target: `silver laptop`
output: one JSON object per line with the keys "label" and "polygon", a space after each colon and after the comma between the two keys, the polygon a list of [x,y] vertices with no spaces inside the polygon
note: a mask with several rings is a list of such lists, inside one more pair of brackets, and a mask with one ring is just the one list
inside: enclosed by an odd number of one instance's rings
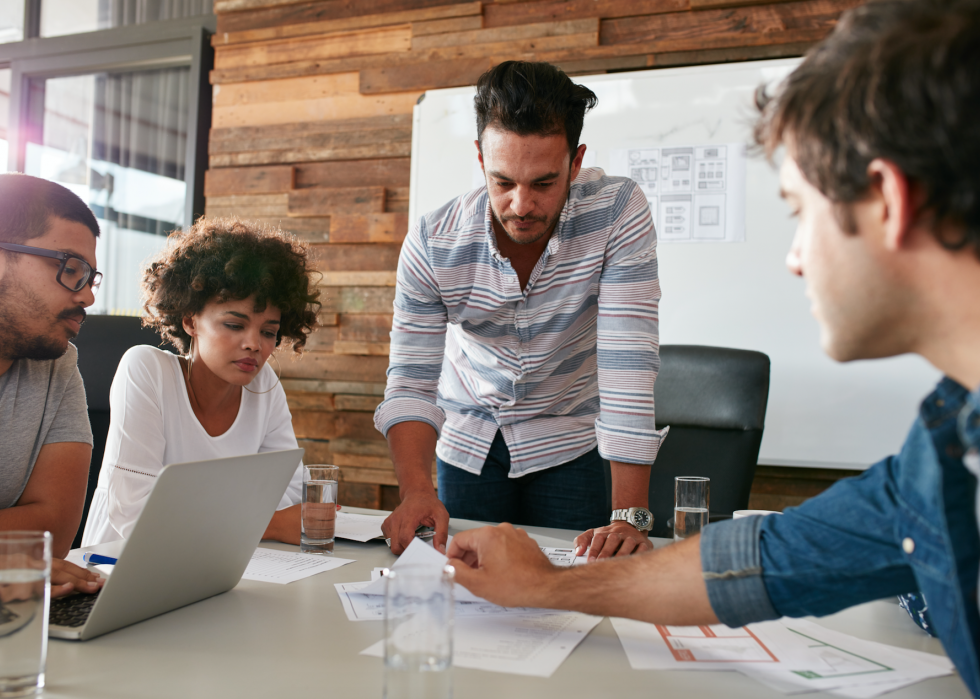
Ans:
{"label": "silver laptop", "polygon": [[303,448],[220,459],[171,465],[162,469],[128,540],[97,545],[86,549],[119,558],[99,595],[79,595],[52,601],[50,637],[86,640],[224,592],[238,584],[304,452]]}

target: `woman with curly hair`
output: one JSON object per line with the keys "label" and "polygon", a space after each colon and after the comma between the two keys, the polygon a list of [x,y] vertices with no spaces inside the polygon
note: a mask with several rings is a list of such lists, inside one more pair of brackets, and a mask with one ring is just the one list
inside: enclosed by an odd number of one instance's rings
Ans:
{"label": "woman with curly hair", "polygon": [[[236,219],[202,218],[189,230],[172,234],[164,251],[147,267],[143,275],[144,325],[152,327],[185,354],[181,357],[147,345],[130,348],[121,360],[110,391],[111,421],[98,487],[94,494],[82,541],[85,546],[128,537],[162,468],[168,464],[295,448],[297,444],[283,387],[267,360],[283,340],[299,354],[316,322],[318,292],[311,278],[314,272],[305,248],[283,232]],[[302,469],[299,465],[263,537],[299,544]]]}

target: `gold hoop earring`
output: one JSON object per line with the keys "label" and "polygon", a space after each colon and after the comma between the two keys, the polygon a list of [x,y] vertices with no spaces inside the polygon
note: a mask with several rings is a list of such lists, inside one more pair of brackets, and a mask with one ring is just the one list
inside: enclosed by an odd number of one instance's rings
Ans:
{"label": "gold hoop earring", "polygon": [[190,383],[192,366],[193,362],[193,342],[195,338],[191,337],[188,349],[186,356],[187,366],[187,379],[189,385]]}
{"label": "gold hoop earring", "polygon": [[270,392],[276,388],[281,382],[281,364],[278,359],[274,352],[270,356],[276,361],[278,370],[277,375],[277,383],[272,386],[271,388],[264,391],[254,391],[245,386],[242,387],[251,393],[258,395],[264,394]]}

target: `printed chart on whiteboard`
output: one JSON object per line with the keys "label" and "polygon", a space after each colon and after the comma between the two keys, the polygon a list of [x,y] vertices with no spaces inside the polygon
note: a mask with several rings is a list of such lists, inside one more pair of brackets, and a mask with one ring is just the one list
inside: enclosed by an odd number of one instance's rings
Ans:
{"label": "printed chart on whiteboard", "polygon": [[690,145],[662,147],[641,147],[611,150],[610,155],[610,174],[630,177],[639,185],[648,200],[658,233],[658,239],[663,242],[696,243],[744,242],[745,238],[745,148],[741,143]]}

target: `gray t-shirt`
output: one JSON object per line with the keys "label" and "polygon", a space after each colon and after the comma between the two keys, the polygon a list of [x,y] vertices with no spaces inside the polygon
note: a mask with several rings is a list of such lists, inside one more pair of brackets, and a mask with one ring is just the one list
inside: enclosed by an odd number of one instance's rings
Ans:
{"label": "gray t-shirt", "polygon": [[92,444],[92,433],[88,418],[84,387],[77,365],[77,352],[74,346],[69,344],[67,353],[57,360],[17,360],[0,378],[0,510],[15,505],[23,492],[42,446],[52,443],[77,442]]}

